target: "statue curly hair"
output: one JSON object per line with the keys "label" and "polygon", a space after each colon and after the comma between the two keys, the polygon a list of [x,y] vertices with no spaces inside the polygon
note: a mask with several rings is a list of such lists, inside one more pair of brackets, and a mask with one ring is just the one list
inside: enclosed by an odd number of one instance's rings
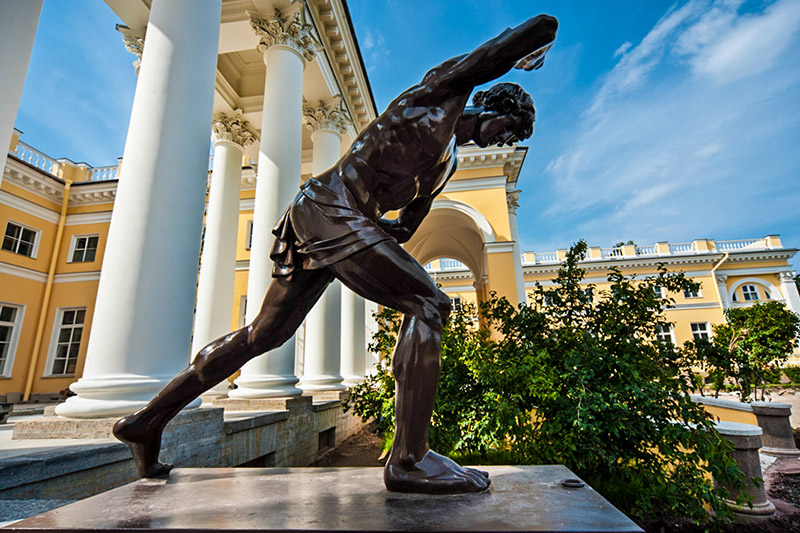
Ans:
{"label": "statue curly hair", "polygon": [[477,91],[473,97],[473,106],[483,108],[488,111],[492,111],[506,115],[511,115],[517,118],[519,123],[519,130],[516,135],[519,140],[523,140],[532,136],[535,117],[535,109],[532,97],[519,85],[515,83],[506,82],[497,84],[484,91]]}

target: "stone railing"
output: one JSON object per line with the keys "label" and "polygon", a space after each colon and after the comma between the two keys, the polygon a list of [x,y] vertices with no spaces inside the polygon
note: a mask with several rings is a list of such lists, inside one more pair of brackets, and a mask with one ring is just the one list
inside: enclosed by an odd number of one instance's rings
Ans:
{"label": "stone railing", "polygon": [[94,167],[90,167],[88,170],[87,181],[92,181],[94,182],[118,179],[119,165],[110,165],[112,166]]}
{"label": "stone railing", "polygon": [[768,247],[766,239],[762,238],[760,239],[737,240],[721,241],[716,241],[716,250],[722,252],[731,251],[735,251],[747,249],[763,249]]}
{"label": "stone railing", "polygon": [[8,152],[21,160],[41,170],[59,178],[77,181],[99,182],[119,179],[119,165],[113,165],[94,167],[81,163],[76,164],[67,159],[55,159],[34,148],[23,141],[17,140],[16,147]]}
{"label": "stone railing", "polygon": [[39,151],[22,141],[18,141],[15,150],[10,152],[23,161],[33,166],[53,175],[57,175],[59,170],[60,164],[57,160]]}
{"label": "stone railing", "polygon": [[[606,248],[590,247],[587,254],[586,261],[629,259],[636,257],[661,257],[673,255],[700,254],[735,252],[764,251],[784,248],[778,235],[771,235],[757,239],[730,240],[718,241],[703,239],[681,243],[671,243],[663,242],[646,245],[629,245]],[[559,254],[564,257],[566,250],[547,252],[527,252],[522,255],[523,265],[528,266],[552,264],[559,263]]]}

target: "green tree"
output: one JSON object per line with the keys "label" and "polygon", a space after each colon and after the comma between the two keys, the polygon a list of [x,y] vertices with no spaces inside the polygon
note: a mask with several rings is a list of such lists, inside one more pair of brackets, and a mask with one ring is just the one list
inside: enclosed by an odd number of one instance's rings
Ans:
{"label": "green tree", "polygon": [[[482,462],[521,464],[565,464],[623,511],[636,517],[685,516],[701,521],[707,519],[705,504],[722,516],[730,516],[724,503],[725,490],[715,487],[706,476],[710,472],[718,482],[736,485],[743,477],[729,454],[730,446],[720,437],[705,410],[690,400],[692,365],[697,364],[695,349],[679,349],[655,339],[656,327],[667,325],[662,311],[672,300],[657,296],[657,285],[673,293],[698,286],[683,276],[660,269],[657,275],[642,279],[627,278],[615,270],[609,274],[610,288],[597,294],[594,303],[582,284],[586,273],[579,266],[587,247],[582,241],[571,249],[552,287],[536,286],[532,305],[515,308],[504,299],[494,296],[480,309],[489,330],[476,329],[457,312],[443,334],[442,373],[430,434],[431,447],[464,460],[465,453]],[[354,392],[357,414],[380,413],[387,420],[388,381],[373,380]],[[391,379],[389,370],[382,370],[385,379]],[[358,402],[370,407],[359,412]]]}
{"label": "green tree", "polygon": [[726,322],[713,327],[713,347],[704,349],[705,364],[710,371],[731,378],[744,401],[765,398],[766,385],[772,380],[772,376],[787,359],[795,347],[800,330],[800,317],[786,308],[782,303],[775,301],[744,308],[730,308],[725,311]]}

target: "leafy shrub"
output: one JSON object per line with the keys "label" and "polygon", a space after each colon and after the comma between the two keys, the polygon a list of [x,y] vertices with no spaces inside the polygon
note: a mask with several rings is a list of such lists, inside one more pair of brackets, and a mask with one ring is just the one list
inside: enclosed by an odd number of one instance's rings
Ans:
{"label": "leafy shrub", "polygon": [[786,308],[782,303],[773,301],[744,308],[730,308],[725,311],[726,323],[713,326],[714,337],[712,342],[701,347],[698,351],[704,366],[709,372],[732,380],[743,401],[750,401],[754,399],[765,399],[765,386],[769,383],[776,383],[780,381],[781,366],[792,352],[800,332],[800,317]]}
{"label": "leafy shrub", "polygon": [[[599,293],[595,304],[581,285],[586,273],[577,266],[587,251],[583,241],[571,248],[552,288],[537,287],[533,295],[534,304],[516,309],[504,299],[493,296],[480,308],[485,329],[473,329],[462,313],[455,313],[442,338],[442,372],[429,437],[432,449],[465,458],[498,459],[514,464],[565,464],[624,512],[637,517],[685,516],[704,522],[707,506],[723,518],[731,515],[724,502],[725,491],[713,485],[706,474],[712,474],[721,485],[737,486],[744,478],[729,454],[731,447],[716,431],[708,413],[688,397],[692,389],[692,366],[698,364],[697,351],[692,345],[680,349],[654,339],[655,328],[666,325],[662,310],[672,300],[657,297],[656,285],[675,293],[698,286],[683,275],[660,269],[657,275],[642,279],[627,278],[614,269],[609,275],[610,288]],[[354,391],[353,405],[357,414],[392,419],[389,397],[393,394],[390,372],[385,366],[377,378]],[[382,340],[377,343],[385,349],[391,344]]]}
{"label": "leafy shrub", "polygon": [[800,383],[800,367],[783,367],[783,372],[789,379],[791,383]]}

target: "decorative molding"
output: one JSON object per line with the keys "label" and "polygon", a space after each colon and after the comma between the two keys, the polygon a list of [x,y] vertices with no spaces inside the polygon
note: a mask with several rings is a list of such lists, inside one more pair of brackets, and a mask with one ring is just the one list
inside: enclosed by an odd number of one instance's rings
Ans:
{"label": "decorative molding", "polygon": [[41,282],[46,282],[48,274],[10,264],[0,262],[0,274],[5,274]]}
{"label": "decorative molding", "polygon": [[458,159],[458,169],[486,168],[495,167],[502,165],[504,174],[508,175],[508,180],[514,182],[518,181],[519,173],[527,153],[527,147],[514,145],[498,147],[496,146],[481,148],[473,144],[469,144],[459,148]]}
{"label": "decorative molding", "polygon": [[474,283],[472,285],[454,286],[444,286],[439,289],[447,294],[457,292],[469,292],[475,290]]}
{"label": "decorative molding", "polygon": [[302,57],[309,62],[313,60],[317,52],[323,48],[314,36],[314,27],[306,21],[305,12],[305,2],[297,1],[282,11],[276,7],[272,16],[263,15],[253,12],[249,12],[251,26],[260,39],[257,49],[261,52],[265,52],[270,48],[277,45],[282,45],[292,48]]}
{"label": "decorative molding", "polygon": [[724,286],[726,284],[728,277],[727,275],[717,275],[716,278],[717,283]]}
{"label": "decorative molding", "polygon": [[70,197],[69,201],[70,205],[92,205],[113,203],[115,200],[118,182],[118,180],[110,180],[102,182],[84,182],[73,184],[70,190]]}
{"label": "decorative molding", "polygon": [[785,271],[777,273],[777,275],[781,283],[788,283],[793,282],[796,275],[797,274],[793,271]]}
{"label": "decorative molding", "polygon": [[28,200],[16,196],[6,191],[0,191],[0,205],[4,205],[20,211],[43,220],[49,223],[57,224],[60,218],[59,214]]}
{"label": "decorative molding", "polygon": [[460,212],[469,217],[473,221],[480,232],[484,243],[494,243],[496,239],[494,231],[491,225],[482,213],[470,205],[465,203],[444,198],[436,198],[432,204],[430,211],[432,212],[441,209],[449,209]]}
{"label": "decorative molding", "polygon": [[243,148],[255,142],[259,137],[257,132],[251,127],[249,122],[242,117],[240,110],[236,110],[233,115],[226,115],[223,111],[215,114],[212,121],[212,140],[215,141],[223,140],[232,142]]}
{"label": "decorative molding", "polygon": [[52,283],[86,282],[89,281],[99,281],[100,277],[100,271],[91,271],[89,272],[84,272],[68,273],[56,274]]}
{"label": "decorative molding", "polygon": [[46,200],[54,203],[61,204],[63,196],[64,183],[54,176],[40,169],[18,159],[15,154],[9,153],[3,175],[3,180],[13,184]]}
{"label": "decorative molding", "polygon": [[303,111],[305,126],[313,132],[323,129],[327,129],[336,131],[340,134],[344,134],[347,130],[347,126],[353,122],[352,118],[346,108],[340,95],[336,95],[328,100],[320,100],[317,105],[311,105],[303,98]]}
{"label": "decorative molding", "polygon": [[522,190],[514,190],[507,193],[506,199],[509,213],[513,215],[517,215],[517,210],[520,206],[519,201],[519,197]]}
{"label": "decorative molding", "polygon": [[452,179],[448,181],[443,191],[444,193],[480,190],[505,187],[506,183],[506,176],[496,176],[494,177],[490,177],[463,179]]}
{"label": "decorative molding", "polygon": [[513,241],[506,242],[498,242],[484,243],[484,249],[487,254],[500,253],[513,253],[515,244],[517,244]]}
{"label": "decorative molding", "polygon": [[100,211],[102,212],[76,214],[68,215],[66,219],[65,226],[71,226],[91,224],[102,223],[110,223],[112,212],[110,211]]}
{"label": "decorative molding", "polygon": [[127,26],[121,24],[117,24],[115,29],[122,34],[124,44],[127,51],[135,55],[138,58],[132,63],[136,73],[138,75],[142,59],[146,33],[146,28],[141,30],[133,30]]}

